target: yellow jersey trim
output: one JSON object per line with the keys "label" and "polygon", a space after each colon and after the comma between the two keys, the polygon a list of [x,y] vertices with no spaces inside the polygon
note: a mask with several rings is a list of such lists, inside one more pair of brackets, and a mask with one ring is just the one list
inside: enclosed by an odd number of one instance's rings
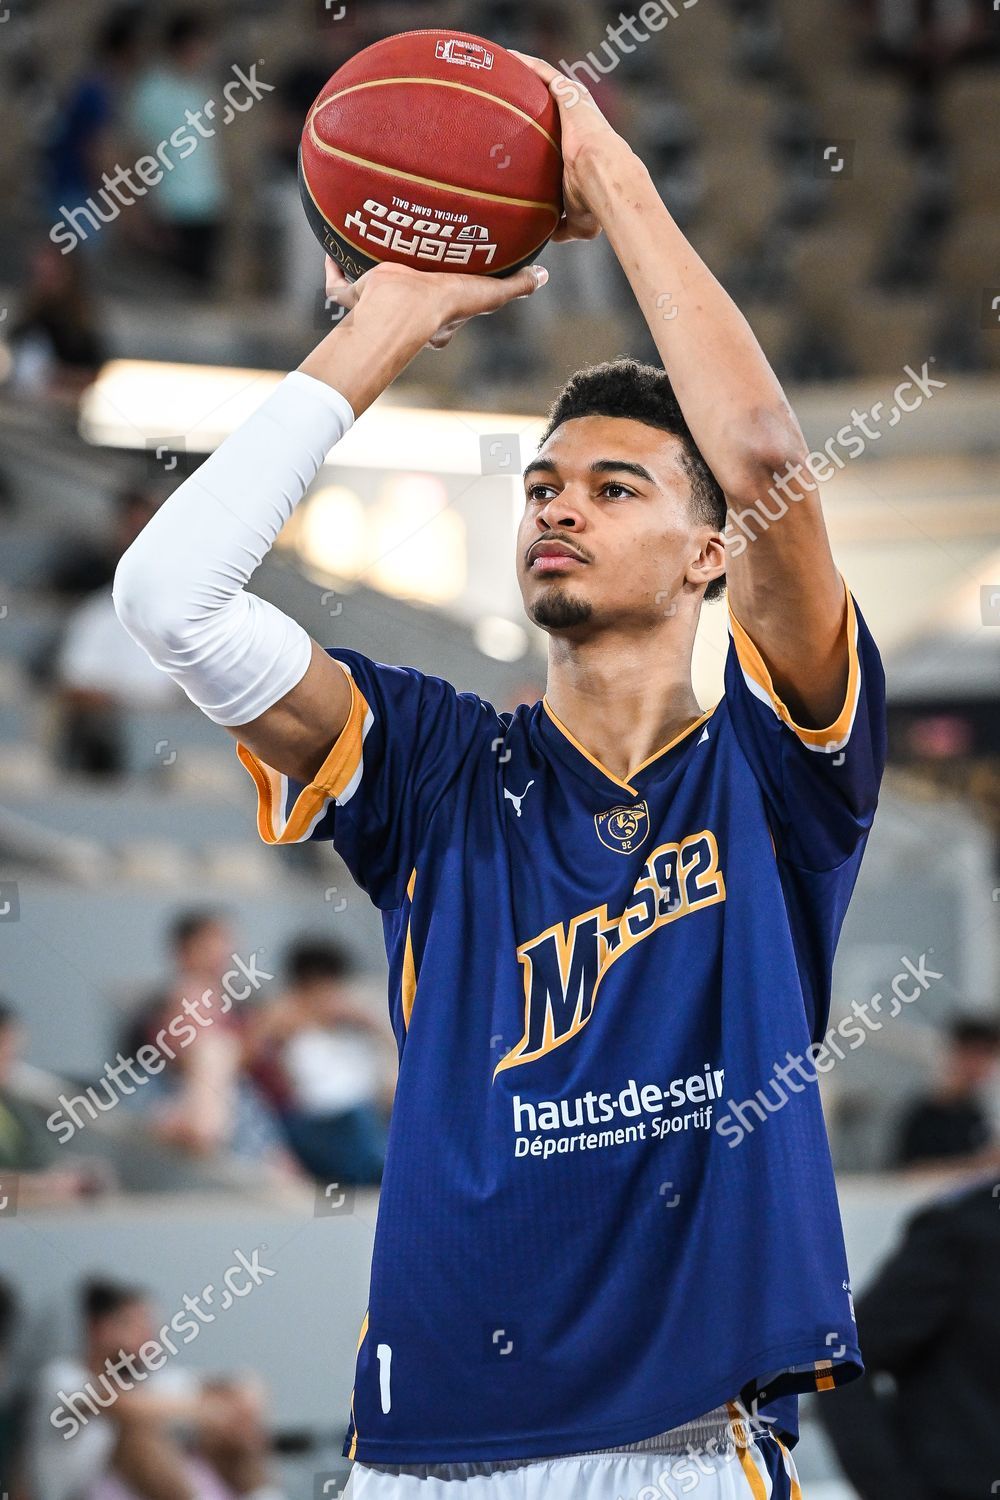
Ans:
{"label": "yellow jersey trim", "polygon": [[755,1500],[768,1500],[768,1491],[763,1478],[753,1458],[752,1450],[744,1447],[738,1447],[736,1452],[751,1493]]}
{"label": "yellow jersey trim", "polygon": [[[352,1389],[350,1406],[352,1426],[352,1435],[350,1449],[348,1456],[353,1461],[356,1454],[358,1434],[354,1408],[354,1390]],[[361,1348],[368,1331],[369,1323],[369,1310],[366,1311],[359,1335],[356,1351],[356,1355],[360,1353]]]}
{"label": "yellow jersey trim", "polygon": [[403,962],[401,985],[401,1004],[404,1027],[408,1030],[414,1002],[417,982],[412,943],[412,903],[417,871],[415,867],[410,876],[406,892],[407,897],[411,903],[411,910],[408,917]]}
{"label": "yellow jersey trim", "polygon": [[554,712],[548,702],[547,698],[543,696],[542,705],[545,712],[562,735],[598,770],[611,781],[634,796],[638,796],[638,788],[631,784],[633,778],[643,770],[682,741],[694,730],[703,724],[715,711],[715,707],[703,713],[687,727],[629,772],[629,779],[623,780],[613,773],[576,738]]}
{"label": "yellow jersey trim", "polygon": [[629,772],[630,779],[638,774],[656,760],[665,754],[708,720],[715,713],[716,706],[704,712],[691,724],[675,736],[666,744]]}
{"label": "yellow jersey trim", "polygon": [[267,844],[287,844],[302,841],[309,833],[329,800],[342,799],[352,787],[362,766],[362,749],[364,736],[372,721],[369,705],[344,664],[337,662],[348,676],[351,689],[351,706],[344,727],[312,781],[302,789],[285,821],[283,811],[288,779],[268,765],[239,741],[236,754],[256,785],[258,796],[257,827],[261,839]]}
{"label": "yellow jersey trim", "polygon": [[803,1500],[801,1488],[795,1473],[794,1464],[788,1449],[775,1432],[774,1438],[781,1452],[786,1473],[790,1482],[790,1500]]}
{"label": "yellow jersey trim", "polygon": [[835,720],[825,728],[813,729],[798,725],[775,689],[768,669],[758,649],[730,606],[729,612],[731,633],[744,677],[755,696],[769,703],[778,717],[808,748],[821,751],[836,752],[847,743],[852,728],[860,692],[860,662],[857,647],[858,624],[853,599],[845,583],[846,612],[845,631],[849,657],[849,671],[844,703]]}

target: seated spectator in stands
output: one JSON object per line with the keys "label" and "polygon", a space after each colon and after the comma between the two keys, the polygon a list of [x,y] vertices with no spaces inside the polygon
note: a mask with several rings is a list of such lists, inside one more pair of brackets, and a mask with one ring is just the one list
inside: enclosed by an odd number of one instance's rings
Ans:
{"label": "seated spectator in stands", "polygon": [[11,355],[10,383],[15,393],[34,400],[42,398],[75,411],[81,393],[93,380],[108,354],[98,311],[90,291],[87,271],[80,255],[64,255],[46,239],[32,253],[27,283],[5,336]]}
{"label": "seated spectator in stands", "polygon": [[[221,233],[226,213],[227,195],[217,135],[199,132],[197,148],[181,155],[173,150],[170,169],[143,203],[148,215],[158,225],[157,248],[163,260],[198,286],[207,288],[214,281]],[[160,59],[141,76],[128,105],[128,123],[141,151],[155,155],[190,115],[204,110],[207,102],[215,100],[218,92],[210,68],[213,37],[211,23],[195,10],[173,14],[164,27]]]}
{"label": "seated spectator in stands", "polygon": [[996,7],[973,0],[861,0],[869,28],[868,49],[871,57],[901,72],[908,88],[909,98],[903,135],[913,152],[939,151],[948,139],[940,114],[940,102],[946,80],[959,64],[996,55],[1000,44],[1000,16]]}
{"label": "seated spectator in stands", "polygon": [[[180,1347],[183,1338],[161,1324],[145,1290],[103,1279],[91,1279],[81,1289],[83,1352],[54,1359],[42,1368],[34,1388],[27,1427],[27,1465],[36,1500],[233,1500],[240,1495],[282,1500],[268,1473],[268,1441],[260,1384],[242,1379],[207,1380],[170,1362],[168,1339]],[[179,1430],[193,1435],[182,1440]]]}
{"label": "seated spectator in stands", "polygon": [[30,1208],[71,1202],[101,1191],[112,1184],[110,1169],[102,1162],[79,1157],[68,1157],[61,1150],[54,1135],[45,1126],[47,1111],[17,1092],[17,1073],[24,1042],[24,1030],[17,1012],[7,999],[0,998],[0,1206],[11,1200],[16,1208]]}
{"label": "seated spectator in stands", "polygon": [[962,1500],[995,1495],[998,1489],[997,1415],[1000,1403],[996,1353],[1000,1337],[1000,1210],[994,1173],[985,1180],[923,1210],[907,1225],[904,1242],[857,1302],[858,1340],[864,1352],[865,1376],[819,1398],[815,1408],[832,1441],[847,1478],[862,1500]]}
{"label": "seated spectator in stands", "polygon": [[[70,614],[56,664],[56,677],[61,713],[59,760],[65,769],[93,776],[114,776],[128,771],[128,755],[122,729],[122,715],[131,709],[182,705],[185,701],[170,677],[152,664],[118,620],[109,582],[95,591]],[[110,560],[112,578],[115,563],[154,514],[158,500],[153,492],[130,491],[121,498],[114,540],[116,556]]]}
{"label": "seated spectator in stands", "polygon": [[232,966],[236,939],[231,913],[219,907],[185,908],[175,914],[164,936],[171,970],[138,1005],[123,1038],[123,1049],[131,1055],[143,1043],[166,1007],[178,1005],[185,995],[221,994],[223,976]]}
{"label": "seated spectator in stands", "polygon": [[734,71],[745,78],[765,80],[777,79],[781,76],[785,60],[783,50],[783,31],[780,18],[770,0],[735,0],[732,6],[734,13]]}
{"label": "seated spectator in stands", "polygon": [[18,1315],[18,1304],[16,1295],[10,1284],[0,1278],[0,1483],[8,1500],[25,1500],[26,1493],[22,1483],[22,1450],[25,1417],[23,1396],[12,1368],[10,1356]]}
{"label": "seated spectator in stands", "polygon": [[134,1057],[142,1045],[164,1046],[155,1039],[161,1032],[176,1056],[122,1104],[148,1116],[151,1131],[158,1140],[194,1157],[228,1155],[250,1160],[285,1178],[303,1175],[285,1145],[279,1120],[246,1069],[248,1017],[226,987],[226,975],[236,980],[239,993],[248,985],[238,965],[235,937],[228,915],[216,910],[200,909],[181,913],[170,927],[169,942],[174,971],[159,993],[146,1003],[129,1027],[123,1050]]}
{"label": "seated spectator in stands", "polygon": [[288,1087],[284,1121],[290,1145],[304,1167],[321,1183],[375,1184],[381,1180],[384,1162],[386,1127],[379,1105],[379,1044],[385,1044],[388,1029],[373,1019],[351,994],[352,963],[346,950],[335,942],[305,938],[293,943],[286,954],[287,990],[280,1000],[267,1008],[254,1030],[255,1055],[276,1044]]}
{"label": "seated spectator in stands", "polygon": [[931,1092],[913,1101],[904,1115],[899,1132],[894,1163],[897,1167],[922,1167],[975,1168],[1000,1159],[1000,1150],[983,1094],[995,1072],[1000,1052],[1000,1024],[975,1017],[964,1017],[953,1022],[948,1029],[946,1049],[939,1083]]}

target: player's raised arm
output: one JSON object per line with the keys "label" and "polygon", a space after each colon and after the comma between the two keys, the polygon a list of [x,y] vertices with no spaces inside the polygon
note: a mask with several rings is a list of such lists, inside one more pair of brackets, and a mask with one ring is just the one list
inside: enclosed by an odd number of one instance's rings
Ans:
{"label": "player's raised arm", "polygon": [[534,291],[546,274],[532,266],[504,279],[421,272],[390,265],[379,266],[351,285],[330,265],[327,293],[349,309],[347,316],[236,432],[170,497],[118,563],[113,595],[119,618],[156,664],[175,679],[195,704],[278,772],[309,784],[351,715],[352,689],[345,672],[295,622],[271,604],[246,592],[246,585],[338,439],[425,345],[441,348],[464,320]]}
{"label": "player's raised arm", "polygon": [[806,466],[808,449],[797,421],[747,321],[672,220],[642,162],[610,127],[585,89],[538,59],[526,59],[548,83],[560,106],[567,220],[554,238],[590,237],[599,226],[607,234],[641,307],[692,436],[725,495],[732,515],[765,501],[778,475],[789,503],[785,514],[727,560],[727,580],[733,612],[766,660],[775,687],[802,724],[824,726],[836,719],[844,700],[849,664],[844,632],[845,590],[830,550],[817,491]]}

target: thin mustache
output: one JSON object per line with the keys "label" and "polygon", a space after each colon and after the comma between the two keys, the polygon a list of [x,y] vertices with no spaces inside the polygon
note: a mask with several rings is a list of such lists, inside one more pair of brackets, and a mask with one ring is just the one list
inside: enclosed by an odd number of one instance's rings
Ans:
{"label": "thin mustache", "polygon": [[591,555],[586,552],[573,542],[568,541],[564,534],[552,533],[534,538],[525,555],[527,561],[533,549],[541,543],[556,542],[568,552],[584,561],[593,561]]}

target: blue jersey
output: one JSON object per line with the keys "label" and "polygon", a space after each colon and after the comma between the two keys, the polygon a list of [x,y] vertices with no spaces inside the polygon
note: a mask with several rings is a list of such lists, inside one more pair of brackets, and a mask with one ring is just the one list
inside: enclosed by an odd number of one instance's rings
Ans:
{"label": "blue jersey", "polygon": [[312,785],[295,784],[238,747],[259,788],[259,831],[269,843],[329,838],[383,917],[399,1070],[345,1453],[364,1462],[415,1463],[558,1455],[642,1440],[739,1398],[794,1431],[794,1393],[832,1386],[861,1372],[837,1198],[817,1086],[789,1075],[782,1103],[769,1091],[779,1065],[808,1054],[827,1026],[833,953],[873,816],[884,755],[884,681],[877,649],[849,597],[850,674],[843,711],[825,731],[796,726],[748,635],[732,617],[724,696],[717,707],[623,779],[609,772],[541,702],[506,714],[434,677],[331,650],[352,681],[351,717]]}

